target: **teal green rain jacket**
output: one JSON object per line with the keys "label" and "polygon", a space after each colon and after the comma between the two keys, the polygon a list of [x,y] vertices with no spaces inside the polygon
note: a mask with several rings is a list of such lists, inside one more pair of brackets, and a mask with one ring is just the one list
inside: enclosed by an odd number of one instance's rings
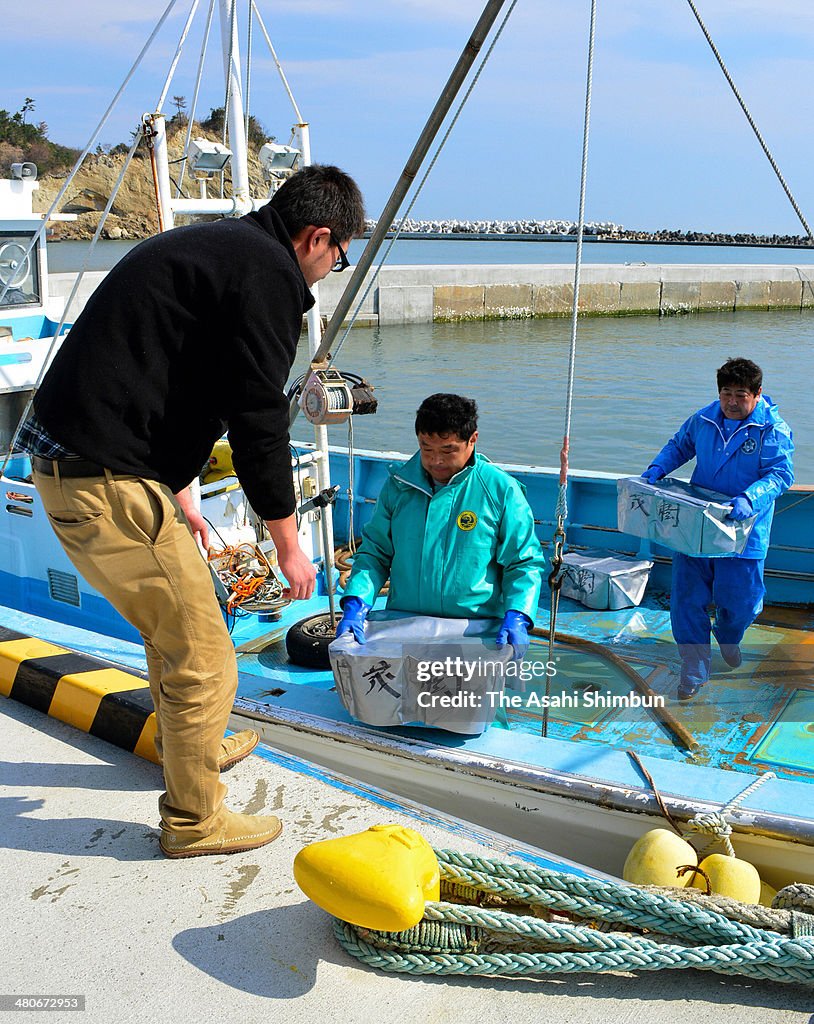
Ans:
{"label": "teal green rain jacket", "polygon": [[480,454],[445,486],[434,489],[417,453],[408,462],[394,467],[380,494],[373,516],[365,530],[363,542],[355,557],[345,596],[356,596],[371,605],[389,576],[388,609],[444,617],[502,618],[507,610],[517,610],[534,619],[540,594],[544,557],[534,530],[533,515],[521,484]]}

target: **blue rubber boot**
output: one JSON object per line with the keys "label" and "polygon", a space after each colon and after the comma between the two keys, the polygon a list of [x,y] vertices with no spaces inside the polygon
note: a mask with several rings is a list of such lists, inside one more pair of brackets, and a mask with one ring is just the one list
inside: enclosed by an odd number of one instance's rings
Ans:
{"label": "blue rubber boot", "polygon": [[682,661],[680,680],[677,695],[679,700],[684,701],[692,699],[709,679],[710,671],[711,653],[709,645],[679,645],[679,651]]}

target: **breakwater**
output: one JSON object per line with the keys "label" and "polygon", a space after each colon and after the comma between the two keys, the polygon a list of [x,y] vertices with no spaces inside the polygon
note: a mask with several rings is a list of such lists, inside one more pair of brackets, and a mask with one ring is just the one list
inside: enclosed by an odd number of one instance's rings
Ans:
{"label": "breakwater", "polygon": [[[358,317],[359,324],[401,324],[435,322],[452,322],[570,316],[573,302],[573,268],[568,265],[484,265],[384,266],[361,306]],[[724,311],[814,308],[814,262],[810,265],[635,265],[587,264],[582,269],[579,304],[580,313],[589,316],[668,315]],[[343,275],[329,275],[319,286],[321,312],[330,316],[347,282]],[[67,296],[75,279],[73,274],[55,274],[50,277],[52,295]],[[86,273],[79,293],[75,316],[104,273]],[[362,293],[373,275],[371,270]]]}
{"label": "breakwater", "polygon": [[[464,240],[560,241],[575,242],[579,227],[574,221],[560,220],[460,220],[454,219],[432,220],[419,220],[407,219],[400,232],[401,238],[426,240],[445,238]],[[687,231],[664,229],[653,232],[627,229],[613,222],[585,222],[582,239],[586,242],[608,242],[683,245],[782,247],[808,249],[814,248],[814,240],[808,237],[785,234],[761,235],[749,232],[736,233]],[[367,220],[365,234],[368,238],[377,221]]]}

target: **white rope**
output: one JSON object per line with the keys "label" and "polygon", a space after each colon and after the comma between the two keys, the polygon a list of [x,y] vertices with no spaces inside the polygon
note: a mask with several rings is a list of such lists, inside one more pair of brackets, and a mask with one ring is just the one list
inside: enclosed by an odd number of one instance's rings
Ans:
{"label": "white rope", "polygon": [[61,336],[74,300],[106,221],[142,136],[140,129],[136,134],[121,171],[108,200],[86,254],[80,271],[75,280],[71,291],[67,299],[58,325],[55,331],[26,405],[18,421],[0,469],[0,475],[4,474],[12,454],[21,429],[32,409],[34,398],[50,363],[54,348]]}
{"label": "white rope", "polygon": [[725,64],[701,17],[693,0],[688,0],[689,5],[716,59],[758,140],[793,208],[804,228],[809,238],[813,238],[811,229],[808,224],[770,151]]}
{"label": "white rope", "polygon": [[730,839],[733,830],[726,818],[727,814],[738,807],[744,800],[766,782],[776,777],[774,772],[768,771],[758,776],[743,790],[717,812],[699,813],[689,820],[690,831],[705,834],[711,837],[707,844],[697,852],[701,853],[716,841],[721,842],[724,846],[726,854],[732,857],[736,855]]}
{"label": "white rope", "polygon": [[286,77],[262,18],[254,0],[252,0],[252,8],[258,23],[265,38],[266,42],[283,84],[294,110],[297,121],[300,124],[304,123],[303,119]]}
{"label": "white rope", "polygon": [[[68,177],[43,218],[42,223],[30,242],[21,262],[28,258],[44,233],[51,216],[57,209],[79,170],[84,160],[91,150],[99,135],[149,48],[178,0],[169,0],[168,5],[115,95],[76,162]],[[11,285],[12,277],[7,284],[0,289],[0,304],[1,306]]]}
{"label": "white rope", "polygon": [[572,413],[580,288],[587,179],[594,53],[595,46],[596,0],[592,0],[590,22],[583,137],[578,221],[574,276],[573,298],[568,372],[560,480],[556,510],[557,517],[565,520],[568,514],[567,493],[568,454]]}
{"label": "white rope", "polygon": [[513,0],[496,32],[492,41],[475,73],[473,78],[431,160],[385,251],[350,318],[344,333],[334,350],[333,359],[335,360],[342,346],[349,335],[366,299],[373,287],[416,202],[460,116],[486,65],[518,1]]}
{"label": "white rope", "polygon": [[187,130],[184,145],[183,155],[178,180],[176,184],[176,199],[181,196],[184,175],[188,158],[189,146],[193,129],[206,54],[210,33],[215,4],[215,0],[210,0],[206,23],[204,31],[192,102],[189,110]]}
{"label": "white rope", "polygon": [[176,69],[182,53],[182,51],[198,6],[199,0],[193,0],[191,8],[177,45],[175,54],[171,63],[166,79],[155,108],[155,113],[161,113]]}

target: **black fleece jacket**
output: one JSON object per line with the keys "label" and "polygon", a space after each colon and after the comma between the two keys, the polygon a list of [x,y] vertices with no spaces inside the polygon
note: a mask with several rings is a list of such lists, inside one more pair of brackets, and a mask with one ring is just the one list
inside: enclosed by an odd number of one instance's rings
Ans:
{"label": "black fleece jacket", "polygon": [[304,312],[314,304],[283,223],[273,209],[266,206],[246,217],[178,228],[140,243],[108,273],[67,335],[33,403],[37,417],[55,439],[78,454],[118,472],[158,480],[176,492],[187,486],[208,459],[214,442],[227,428],[236,472],[255,511],[264,519],[284,518],[294,510],[285,385],[295,354]]}

